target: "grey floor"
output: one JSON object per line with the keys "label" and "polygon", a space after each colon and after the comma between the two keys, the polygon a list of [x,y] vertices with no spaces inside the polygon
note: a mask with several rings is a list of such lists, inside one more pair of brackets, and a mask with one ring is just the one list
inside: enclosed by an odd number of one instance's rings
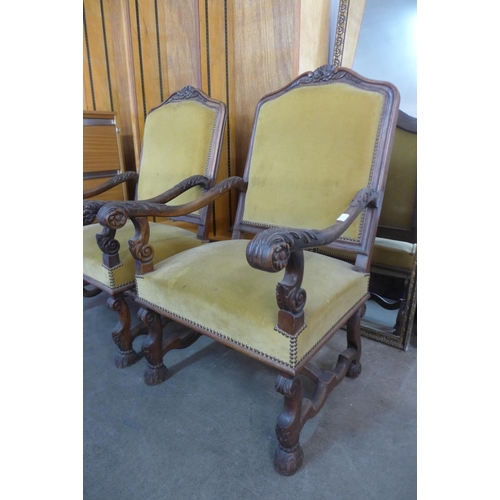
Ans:
{"label": "grey floor", "polygon": [[[169,352],[164,361],[170,369],[170,378],[158,387],[148,387],[143,382],[144,360],[126,369],[116,369],[112,363],[116,349],[109,335],[118,317],[106,306],[106,297],[102,294],[84,301],[83,325],[84,399],[84,500],[269,499],[341,499],[408,500],[417,498],[417,351],[415,338],[407,353],[363,338],[362,373],[356,380],[345,379],[330,395],[322,411],[303,428],[301,442],[305,455],[303,468],[293,477],[282,477],[274,472],[272,464],[276,443],[274,427],[283,399],[274,391],[275,371],[241,354],[204,337],[186,350]],[[317,362],[319,367],[328,368],[345,344],[345,335],[342,331],[323,348]],[[131,306],[135,319],[136,306]]]}

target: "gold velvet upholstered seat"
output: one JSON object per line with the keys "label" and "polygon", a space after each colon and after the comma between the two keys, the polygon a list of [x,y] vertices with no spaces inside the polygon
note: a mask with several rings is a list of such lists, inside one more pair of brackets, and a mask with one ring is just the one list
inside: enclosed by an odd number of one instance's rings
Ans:
{"label": "gold velvet upholstered seat", "polygon": [[[408,115],[400,110],[399,114],[383,203],[372,256],[371,267],[372,278],[370,286],[371,298],[384,309],[397,311],[394,324],[384,324],[375,317],[362,320],[361,332],[363,336],[403,350],[407,350],[413,329],[417,297],[417,226],[416,222],[417,190],[417,119]],[[320,253],[343,259],[349,262],[354,262],[355,254],[324,248],[317,249]]]}
{"label": "gold velvet upholstered seat", "polygon": [[[145,259],[136,259],[137,302],[141,305],[140,316],[150,331],[142,349],[148,362],[144,380],[151,385],[166,381],[169,373],[162,360],[171,348],[189,345],[203,334],[279,370],[275,389],[284,396],[284,406],[277,420],[276,433],[279,442],[275,457],[275,468],[282,475],[292,475],[301,466],[303,453],[298,440],[302,426],[320,410],[328,394],[346,376],[356,378],[361,371],[360,319],[368,296],[370,259],[382,201],[399,102],[399,94],[392,84],[368,80],[347,69],[325,66],[299,77],[282,89],[262,98],[258,104],[243,179],[231,178],[202,196],[208,204],[222,187],[240,189],[232,239],[190,249],[153,265]],[[98,221],[106,228],[118,228],[129,216],[140,226],[147,226],[146,216],[166,214],[177,215],[198,205],[163,207],[152,204],[138,204],[134,209],[122,203],[109,203],[99,210]],[[347,345],[331,370],[321,371],[311,361],[324,344],[347,323]],[[305,250],[325,245],[355,252],[357,256],[353,264]],[[191,332],[181,338],[170,332],[163,336],[163,318],[188,326]],[[317,386],[310,398],[303,397],[301,376],[309,377]],[[136,237],[130,245],[147,244],[147,238]],[[250,241],[242,236],[254,236]]]}
{"label": "gold velvet upholstered seat", "polygon": [[[210,99],[200,90],[187,86],[172,95],[163,103],[150,111],[146,118],[139,174],[128,172],[117,176],[100,187],[84,193],[84,198],[95,197],[116,184],[133,180],[136,184],[135,200],[148,200],[160,203],[175,202],[186,203],[194,200],[215,183],[226,118],[226,108],[223,103]],[[135,235],[135,226],[130,220],[118,231],[110,230],[100,235],[102,228],[99,224],[93,224],[98,211],[106,202],[93,199],[84,201],[83,212],[84,221],[83,234],[83,265],[84,295],[92,295],[102,290],[109,294],[108,305],[119,314],[119,322],[112,336],[119,349],[115,361],[116,367],[126,367],[136,362],[141,356],[132,347],[133,338],[146,331],[142,326],[132,329],[129,309],[125,299],[126,295],[134,295],[135,289],[134,259],[129,250],[128,243]],[[178,218],[191,224],[197,232],[159,222],[149,224],[150,241],[155,247],[154,262],[158,262],[179,252],[199,246],[207,238],[209,227],[210,205]],[[90,292],[89,285],[95,287]]]}

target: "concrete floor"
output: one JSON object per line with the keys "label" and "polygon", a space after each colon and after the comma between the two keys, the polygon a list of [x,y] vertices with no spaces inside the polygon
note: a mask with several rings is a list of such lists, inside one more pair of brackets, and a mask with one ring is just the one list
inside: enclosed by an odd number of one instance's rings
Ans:
{"label": "concrete floor", "polygon": [[[406,352],[363,338],[362,373],[356,380],[345,379],[330,395],[322,411],[303,428],[301,442],[305,455],[303,467],[293,477],[282,477],[275,473],[272,463],[276,444],[274,425],[282,404],[282,397],[274,391],[275,371],[241,354],[204,337],[186,350],[169,352],[164,361],[170,371],[170,378],[159,386],[149,387],[143,383],[144,360],[129,368],[120,370],[113,366],[115,348],[110,335],[118,317],[106,306],[106,297],[102,294],[84,301],[83,325],[84,399],[84,499],[89,500],[288,499],[339,499],[408,500],[417,498],[417,382],[417,352],[415,340]],[[345,334],[341,331],[320,352],[317,365],[325,369],[345,346]],[[137,305],[131,304],[134,319]]]}

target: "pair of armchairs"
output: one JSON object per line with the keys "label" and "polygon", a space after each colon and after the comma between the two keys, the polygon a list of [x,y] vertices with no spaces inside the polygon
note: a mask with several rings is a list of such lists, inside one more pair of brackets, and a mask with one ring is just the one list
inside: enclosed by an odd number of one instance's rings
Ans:
{"label": "pair of armchairs", "polygon": [[[171,349],[185,347],[204,335],[278,370],[275,389],[284,399],[276,424],[277,448],[273,465],[279,474],[292,476],[300,467],[304,458],[299,439],[303,425],[321,410],[329,394],[345,377],[356,378],[361,372],[361,348],[360,323],[369,296],[370,264],[384,191],[399,105],[399,93],[392,84],[367,79],[348,69],[325,66],[300,76],[285,87],[262,98],[258,104],[243,178],[228,178],[190,201],[175,204],[156,201],[110,202],[100,207],[96,217],[103,230],[96,235],[103,253],[101,262],[107,272],[113,269],[120,233],[132,221],[135,232],[128,245],[135,264],[135,300],[140,305],[139,316],[148,332],[141,349],[147,363],[144,378],[148,385],[158,384],[169,378],[164,358]],[[152,238],[151,217],[179,217],[202,209],[227,190],[237,190],[240,196],[231,240],[193,246],[166,257],[157,255],[158,244]],[[346,325],[346,346],[330,369],[320,370],[313,362],[316,353]],[[310,251],[321,246],[355,253],[354,264]],[[170,320],[189,327],[187,336],[163,328]],[[313,394],[306,396],[303,389],[302,376],[314,382]]]}

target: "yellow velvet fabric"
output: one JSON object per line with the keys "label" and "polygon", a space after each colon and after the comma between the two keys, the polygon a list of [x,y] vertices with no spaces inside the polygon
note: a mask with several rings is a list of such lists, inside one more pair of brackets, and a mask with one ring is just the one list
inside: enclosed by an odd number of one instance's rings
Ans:
{"label": "yellow velvet fabric", "polygon": [[[119,254],[121,265],[113,269],[106,268],[103,264],[101,251],[96,243],[96,236],[102,229],[101,224],[94,224],[83,227],[83,275],[92,279],[111,289],[117,288],[134,283],[135,275],[134,260],[129,250],[128,242],[135,234],[133,223],[129,220],[124,227],[116,231],[116,238],[120,244]],[[154,249],[154,263],[188,249],[201,245],[201,241],[197,239],[195,234],[187,230],[159,223],[150,223],[150,243]]]}
{"label": "yellow velvet fabric", "polygon": [[[394,269],[410,272],[412,268],[417,255],[417,244],[394,240],[376,237],[375,240],[372,257],[371,264]],[[348,252],[335,250],[327,247],[323,247],[318,249],[320,253],[334,257],[348,260],[354,262],[355,258],[354,254]]]}
{"label": "yellow velvet fabric", "polygon": [[[383,99],[381,94],[354,88],[342,83],[329,85],[298,88],[264,104],[260,109],[251,156],[248,190],[246,196],[243,220],[268,226],[278,226],[323,229],[333,224],[359,190],[367,186],[371,172]],[[361,217],[357,219],[344,234],[345,239],[358,240]]]}
{"label": "yellow velvet fabric", "polygon": [[352,265],[318,254],[305,252],[305,269],[303,287],[306,291],[305,320],[306,326],[295,339],[274,330],[279,310],[276,300],[276,284],[282,279],[284,272],[270,273],[254,269],[248,263],[245,254],[248,240],[232,240],[208,244],[174,256],[159,263],[153,272],[137,278],[137,293],[140,298],[192,324],[201,326],[229,345],[236,345],[267,357],[292,368],[325,336],[335,323],[367,293],[369,276],[355,271]]}
{"label": "yellow velvet fabric", "polygon": [[[145,125],[138,189],[138,200],[144,200],[158,195],[192,175],[206,175],[206,170],[212,139],[216,116],[216,111],[194,101],[183,101],[166,104],[148,114]],[[194,187],[175,199],[175,205],[185,203],[193,200],[201,194],[201,187]]]}
{"label": "yellow velvet fabric", "polygon": [[380,218],[379,225],[388,227],[411,230],[413,225],[413,216],[415,201],[417,182],[417,134],[413,133],[397,128],[393,147],[385,192]]}
{"label": "yellow velvet fabric", "polygon": [[376,238],[373,252],[372,265],[378,265],[390,268],[393,268],[410,272],[412,268],[417,255],[417,244],[382,238]]}

